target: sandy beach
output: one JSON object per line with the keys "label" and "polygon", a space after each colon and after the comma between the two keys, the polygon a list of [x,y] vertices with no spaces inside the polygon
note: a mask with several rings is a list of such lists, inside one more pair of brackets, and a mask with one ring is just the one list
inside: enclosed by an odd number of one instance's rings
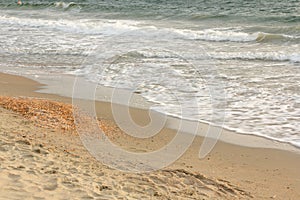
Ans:
{"label": "sandy beach", "polygon": [[[43,85],[29,79],[17,76],[5,74],[0,74],[0,138],[0,172],[1,176],[0,187],[0,199],[158,199],[299,199],[300,193],[300,152],[268,148],[252,148],[219,141],[211,153],[201,161],[198,157],[199,151],[203,138],[197,137],[184,155],[169,167],[151,173],[126,173],[107,167],[90,155],[83,145],[72,123],[71,102],[70,98],[49,94],[42,94],[34,91]],[[98,102],[98,118],[102,127],[106,128],[109,137],[115,144],[134,152],[141,152],[152,151],[165,145],[176,133],[172,130],[165,128],[157,135],[149,139],[138,139],[124,134],[116,125],[113,120],[109,103]],[[139,109],[133,109],[132,114],[134,119],[143,124],[147,122],[147,112]]]}

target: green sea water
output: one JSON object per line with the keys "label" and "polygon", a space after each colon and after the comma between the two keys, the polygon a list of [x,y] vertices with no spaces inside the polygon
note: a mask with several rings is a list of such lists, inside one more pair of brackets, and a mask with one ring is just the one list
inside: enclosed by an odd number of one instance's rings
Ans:
{"label": "green sea water", "polygon": [[170,1],[164,0],[88,0],[58,1],[24,0],[21,8],[17,6],[15,1],[7,0],[0,0],[0,7],[6,9],[40,9],[57,7],[65,11],[75,9],[80,9],[80,12],[90,13],[94,13],[106,16],[117,16],[121,18],[162,19],[170,18],[177,19],[182,19],[198,21],[216,18],[224,20],[243,20],[243,18],[260,23],[271,21],[275,22],[296,23],[300,21],[299,10],[300,0],[287,0],[283,1],[273,0],[255,0],[251,1],[247,0],[221,0],[217,1],[209,0],[174,0]]}

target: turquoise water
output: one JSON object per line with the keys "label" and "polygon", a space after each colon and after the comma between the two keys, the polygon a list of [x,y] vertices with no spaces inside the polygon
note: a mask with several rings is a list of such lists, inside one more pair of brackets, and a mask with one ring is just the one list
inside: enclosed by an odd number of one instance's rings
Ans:
{"label": "turquoise water", "polygon": [[[17,7],[15,2],[10,0],[1,0],[0,4],[2,8],[7,9],[17,8],[22,9],[37,9],[52,8],[68,10],[77,9],[81,12],[89,13],[93,13],[104,16],[118,16],[121,18],[135,18],[146,19],[150,18],[155,19],[175,18],[198,21],[211,18],[222,18],[222,20],[228,20],[233,19],[236,17],[246,17],[251,20],[258,22],[270,21],[279,22],[299,22],[299,0],[288,0],[282,1],[272,0],[268,1],[264,0],[245,1],[241,0],[221,0],[217,1],[195,0],[194,1],[188,0],[175,0],[171,1],[163,0],[160,1],[156,0],[104,0],[100,1],[96,0],[85,0],[61,1],[42,1],[38,0],[32,1],[23,1],[23,5],[21,8]],[[240,18],[239,20],[244,20]]]}
{"label": "turquoise water", "polygon": [[[300,116],[300,1],[241,1],[156,1],[150,0],[128,1],[94,1],[90,0],[80,1],[23,1],[23,6],[18,6],[14,1],[0,0],[0,71],[25,75],[43,75],[70,74],[82,76],[91,81],[96,81],[105,86],[133,89],[154,104],[153,109],[175,116],[218,124],[243,134],[255,134],[300,146],[299,120]],[[214,97],[219,100],[214,104]]]}

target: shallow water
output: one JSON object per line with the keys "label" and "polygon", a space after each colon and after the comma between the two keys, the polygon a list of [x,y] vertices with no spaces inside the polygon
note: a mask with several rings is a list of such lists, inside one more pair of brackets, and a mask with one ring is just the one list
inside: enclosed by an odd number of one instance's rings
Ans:
{"label": "shallow water", "polygon": [[41,75],[72,74],[81,76],[105,86],[125,88],[140,94],[154,104],[153,109],[179,117],[211,122],[242,133],[255,134],[296,145],[300,144],[299,124],[300,112],[300,1],[220,1],[217,7],[213,1],[153,1],[149,0],[137,1],[67,1],[63,2],[51,1],[24,1],[23,6],[17,6],[13,1],[0,0],[0,45],[1,71],[24,75],[29,74]]}

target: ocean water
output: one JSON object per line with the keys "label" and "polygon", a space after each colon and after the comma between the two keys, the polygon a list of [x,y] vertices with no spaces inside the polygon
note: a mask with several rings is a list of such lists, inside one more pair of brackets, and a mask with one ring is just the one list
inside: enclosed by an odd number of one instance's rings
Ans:
{"label": "ocean water", "polygon": [[0,0],[0,71],[24,75],[44,75],[71,74],[80,76],[105,86],[130,89],[141,95],[153,104],[153,109],[175,116],[217,124],[244,134],[254,134],[300,146],[300,0],[279,1],[275,0],[233,0],[209,1],[199,0],[189,1],[175,0],[171,1],[161,0],[105,0],[101,1],[91,0],[58,1],[24,0],[22,6],[18,6],[14,0]]}

